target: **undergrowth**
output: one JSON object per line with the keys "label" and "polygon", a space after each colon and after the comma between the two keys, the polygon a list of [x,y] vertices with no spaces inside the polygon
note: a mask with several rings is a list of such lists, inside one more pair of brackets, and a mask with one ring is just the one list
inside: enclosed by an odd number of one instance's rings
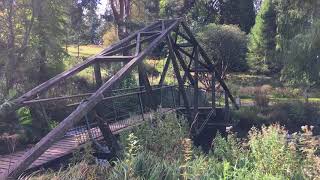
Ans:
{"label": "undergrowth", "polygon": [[319,157],[315,154],[318,142],[312,135],[310,127],[305,127],[303,133],[289,134],[284,128],[277,124],[267,127],[263,126],[261,130],[253,128],[246,139],[237,139],[235,135],[231,134],[226,138],[218,134],[213,142],[213,146],[209,154],[204,154],[193,146],[192,142],[187,136],[187,127],[182,120],[172,114],[167,116],[156,115],[152,122],[143,125],[134,129],[130,132],[122,134],[122,143],[124,147],[124,154],[122,158],[115,161],[113,166],[109,166],[101,167],[89,162],[86,158],[72,164],[65,170],[61,170],[57,172],[47,172],[40,174],[31,176],[31,179],[123,179],[136,179],[134,180],[151,179],[229,179],[319,179],[320,162]]}

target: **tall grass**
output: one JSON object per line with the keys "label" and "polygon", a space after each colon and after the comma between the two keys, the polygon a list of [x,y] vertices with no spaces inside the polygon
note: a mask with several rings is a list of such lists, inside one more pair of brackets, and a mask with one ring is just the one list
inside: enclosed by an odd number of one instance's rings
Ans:
{"label": "tall grass", "polygon": [[34,179],[68,179],[72,179],[76,178],[81,179],[133,179],[137,180],[150,179],[165,179],[169,180],[184,179],[241,179],[245,180],[268,179],[319,179],[320,161],[316,154],[317,143],[315,138],[312,138],[310,129],[301,134],[289,135],[285,129],[279,125],[274,125],[260,129],[253,128],[246,139],[237,139],[235,135],[230,134],[227,138],[217,135],[213,142],[213,147],[210,153],[206,155],[199,151],[186,136],[187,130],[184,124],[174,115],[170,115],[166,117],[156,116],[153,122],[135,129],[131,132],[122,135],[123,143],[125,147],[123,158],[116,161],[113,167],[100,167],[87,161],[81,161],[63,171],[55,172],[48,172],[42,175],[31,177]]}

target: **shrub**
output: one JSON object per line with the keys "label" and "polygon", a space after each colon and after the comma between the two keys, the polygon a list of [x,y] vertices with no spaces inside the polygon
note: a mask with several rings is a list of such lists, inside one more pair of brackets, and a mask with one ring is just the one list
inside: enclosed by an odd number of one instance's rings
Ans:
{"label": "shrub", "polygon": [[294,98],[298,97],[302,95],[302,93],[300,89],[284,88],[274,88],[276,89],[272,90],[272,96],[278,98]]}
{"label": "shrub", "polygon": [[[35,176],[30,179],[38,179],[105,179],[106,177],[111,180],[116,179],[134,179],[138,180],[147,179],[247,179],[315,179],[319,178],[320,167],[319,158],[315,156],[315,150],[318,144],[314,139],[309,139],[305,138],[310,132],[310,128],[306,127],[308,131],[301,135],[293,136],[288,144],[288,132],[278,125],[273,125],[268,127],[264,127],[260,130],[255,128],[251,129],[248,138],[244,140],[236,139],[235,135],[229,135],[227,140],[219,135],[214,139],[214,147],[208,156],[198,152],[192,146],[190,140],[184,139],[186,133],[181,133],[184,125],[176,122],[176,118],[170,116],[161,120],[159,116],[156,116],[157,121],[142,127],[134,130],[134,134],[130,133],[127,137],[126,142],[126,154],[124,158],[114,162],[114,167],[100,167],[96,165],[90,165],[89,161],[82,161],[68,168],[64,171],[54,172],[50,172],[42,176]],[[169,151],[167,148],[158,150],[150,147],[166,147],[175,148],[174,142],[179,144],[183,138],[183,146],[181,151]],[[175,159],[166,157],[168,153],[171,158],[175,155]],[[170,124],[169,126],[164,126],[163,122]],[[180,152],[181,157],[175,154]],[[299,146],[293,143],[298,142]],[[152,131],[157,131],[153,135]],[[172,139],[168,138],[170,135]]]}
{"label": "shrub", "polygon": [[162,157],[169,160],[176,160],[182,158],[182,153],[183,146],[182,142],[185,137],[187,137],[187,127],[186,120],[178,119],[174,113],[166,115],[164,118],[162,115],[156,113],[153,117],[152,123],[146,123],[136,128],[134,128],[132,132],[137,136],[140,141],[141,146],[145,148],[145,150],[153,152],[156,156]]}
{"label": "shrub", "polygon": [[118,41],[119,39],[117,34],[117,30],[115,26],[111,26],[108,31],[105,32],[102,38],[103,40],[103,44],[104,46],[108,46]]}
{"label": "shrub", "polygon": [[294,148],[289,147],[286,140],[287,135],[288,135],[286,131],[278,125],[267,127],[263,127],[261,131],[254,128],[250,131],[249,136],[250,157],[252,158],[254,165],[254,170],[263,174],[274,175],[274,176],[279,175],[285,177],[294,177],[298,174],[301,173],[300,158]]}
{"label": "shrub", "polygon": [[261,88],[257,88],[255,92],[254,99],[255,106],[256,105],[260,107],[267,107],[269,104],[269,99],[266,92],[260,87]]}
{"label": "shrub", "polygon": [[199,33],[197,35],[201,43],[211,59],[215,59],[216,61],[215,63],[221,72],[226,70],[237,71],[246,71],[248,68],[248,66],[245,59],[247,48],[246,49],[247,39],[245,33],[240,30],[238,26],[232,25],[223,25],[209,24]]}

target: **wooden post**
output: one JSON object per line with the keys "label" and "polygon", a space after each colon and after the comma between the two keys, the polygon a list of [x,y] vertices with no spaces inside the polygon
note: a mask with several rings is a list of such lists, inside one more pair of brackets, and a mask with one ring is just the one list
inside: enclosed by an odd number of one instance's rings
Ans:
{"label": "wooden post", "polygon": [[[95,110],[92,112],[94,112],[94,116],[97,122],[98,127],[102,133],[102,137],[103,136],[106,143],[111,152],[112,155],[116,155],[116,153],[119,149],[120,151],[120,146],[118,143],[116,138],[113,134],[109,126],[109,125],[108,121],[104,121],[102,117],[103,117],[102,112],[105,110],[103,104],[107,102],[99,102],[101,103],[97,104]],[[96,85],[96,89],[99,89],[102,85],[103,83],[101,75],[100,63],[98,62],[94,64],[94,69]],[[112,95],[112,91],[108,91],[107,94],[111,96]],[[111,99],[108,101],[113,104],[113,100]]]}
{"label": "wooden post", "polygon": [[194,85],[194,80],[189,70],[187,65],[186,65],[182,56],[178,50],[175,46],[174,44],[173,49],[175,54],[181,66],[185,72],[185,73],[191,84],[192,85]]}
{"label": "wooden post", "polygon": [[94,70],[96,85],[96,89],[100,88],[101,87],[103,83],[101,73],[100,63],[98,62],[94,64]]}
{"label": "wooden post", "polygon": [[164,82],[166,74],[169,68],[170,62],[170,58],[168,57],[166,61],[165,65],[163,69],[159,83],[160,86],[162,86]]}
{"label": "wooden post", "polygon": [[111,130],[108,122],[103,120],[103,118],[99,115],[103,107],[102,105],[98,104],[96,109],[100,112],[95,112],[95,116],[97,123],[98,126],[102,134],[107,145],[110,150],[112,155],[115,156],[116,156],[117,152],[118,151],[120,150],[120,146],[118,142],[116,137],[115,136],[112,132]]}
{"label": "wooden post", "polygon": [[225,91],[224,94],[225,98],[224,96],[225,101],[224,114],[224,118],[225,122],[228,122],[229,120],[229,102],[228,95]]}
{"label": "wooden post", "polygon": [[184,87],[183,80],[180,74],[179,67],[177,63],[173,48],[172,44],[172,40],[170,36],[168,34],[167,39],[167,41],[169,49],[169,54],[172,60],[172,62],[175,74],[178,81],[179,87],[179,91],[183,99],[184,105],[186,109],[187,119],[190,125],[191,125],[192,122],[191,113],[188,100]]}
{"label": "wooden post", "polygon": [[212,78],[211,81],[212,79],[211,85],[212,83],[212,109],[214,110],[215,114],[213,115],[216,115],[216,98],[215,91],[216,93],[215,84],[216,86],[215,81],[216,81],[215,77],[215,73],[213,70],[212,74]]}
{"label": "wooden post", "polygon": [[197,113],[198,113],[198,94],[199,96],[198,87],[198,62],[199,58],[198,49],[196,45],[195,49],[194,66],[195,70],[194,79],[194,104],[193,119],[195,118]]}
{"label": "wooden post", "polygon": [[146,95],[144,99],[145,104],[146,102],[148,106],[149,105],[151,109],[155,110],[157,107],[156,103],[154,101],[153,95],[152,88],[149,81],[146,71],[146,70],[143,63],[141,62],[138,66],[139,78],[139,82],[140,86],[144,86],[146,90]]}

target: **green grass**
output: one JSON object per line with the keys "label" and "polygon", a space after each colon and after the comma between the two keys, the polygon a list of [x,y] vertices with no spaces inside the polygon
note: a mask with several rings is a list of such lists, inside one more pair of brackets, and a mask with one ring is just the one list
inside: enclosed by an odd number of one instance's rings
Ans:
{"label": "green grass", "polygon": [[[103,49],[103,47],[102,46],[92,45],[81,45],[79,48],[79,56],[82,57],[89,57],[98,53],[102,51]],[[74,57],[78,57],[78,47],[75,45],[70,45],[68,48],[68,53],[69,55]]]}
{"label": "green grass", "polygon": [[[85,59],[98,53],[102,51],[103,49],[103,47],[102,46],[92,45],[81,45],[79,48],[79,59],[78,56],[78,49],[77,45],[70,45],[68,48],[68,53],[71,57],[66,59],[64,62],[65,68],[65,70],[69,69],[80,63]],[[94,80],[93,75],[94,74],[93,67],[89,67],[75,75],[82,78],[84,78],[89,82]],[[105,76],[106,76],[107,73],[106,70],[102,70],[102,75]]]}

